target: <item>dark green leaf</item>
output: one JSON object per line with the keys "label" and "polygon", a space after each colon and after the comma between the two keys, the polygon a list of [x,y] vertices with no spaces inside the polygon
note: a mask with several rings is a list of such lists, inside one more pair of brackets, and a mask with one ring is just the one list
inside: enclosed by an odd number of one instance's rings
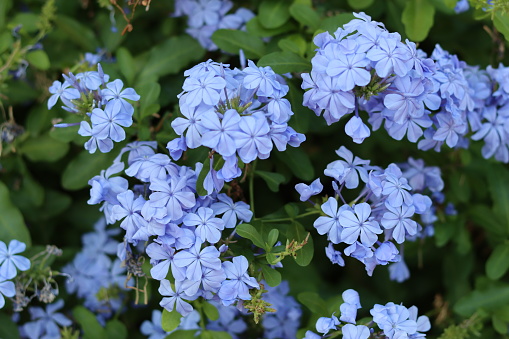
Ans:
{"label": "dark green leaf", "polygon": [[109,153],[99,153],[91,154],[86,150],[82,150],[79,155],[69,162],[62,175],[61,182],[63,187],[69,190],[77,190],[85,187],[88,185],[88,181],[93,177],[100,174],[100,171],[108,168],[112,164],[115,154],[111,152]]}
{"label": "dark green leaf", "polygon": [[196,338],[195,333],[196,335],[197,330],[178,330],[174,332],[173,332],[166,337],[165,339],[194,339]]}
{"label": "dark green leaf", "polygon": [[[122,47],[117,50],[116,54],[117,62],[119,66],[120,70],[126,79],[127,80],[127,84],[132,85],[136,75],[136,65],[134,59],[129,51],[126,48]],[[142,90],[140,87],[140,92]],[[141,100],[144,98],[142,96]]]}
{"label": "dark green leaf", "polygon": [[165,75],[178,73],[186,66],[192,62],[201,59],[205,52],[198,42],[188,35],[173,37],[151,49],[148,61],[141,71],[140,79],[145,79],[153,77],[161,77]]}
{"label": "dark green leaf", "polygon": [[256,169],[255,174],[262,178],[267,184],[270,190],[274,192],[278,192],[279,190],[279,185],[285,181],[285,178],[283,174],[264,171],[257,170]]}
{"label": "dark green leaf", "polygon": [[128,332],[126,326],[121,322],[117,320],[113,319],[113,320],[108,321],[106,325],[106,338],[111,339],[124,339],[128,337]]}
{"label": "dark green leaf", "polygon": [[259,18],[260,22],[265,28],[272,29],[279,27],[286,23],[290,17],[289,9],[289,4],[284,0],[265,0],[260,4],[259,11]]}
{"label": "dark green leaf", "polygon": [[256,228],[249,224],[241,224],[236,227],[236,233],[240,236],[244,238],[249,239],[253,242],[253,244],[260,248],[265,248],[265,244],[261,235]]}
{"label": "dark green leaf", "polygon": [[0,1],[0,30],[3,29],[6,23],[6,19],[8,11],[11,9],[12,5],[12,0],[2,0],[4,1]]}
{"label": "dark green leaf", "polygon": [[509,268],[509,243],[505,241],[505,243],[497,245],[486,262],[486,273],[489,278],[495,280],[500,278],[505,275],[505,274]]}
{"label": "dark green leaf", "polygon": [[232,338],[230,334],[226,332],[220,331],[204,330],[199,338],[202,339],[230,339]]}
{"label": "dark green leaf", "polygon": [[9,191],[3,182],[0,182],[0,240],[7,242],[14,239],[23,242],[28,246],[32,245],[30,235],[24,221],[21,213],[18,208],[13,205],[10,199]]}
{"label": "dark green leaf", "polygon": [[208,319],[212,321],[216,321],[219,317],[219,312],[216,307],[208,302],[205,301],[202,305],[204,312]]}
{"label": "dark green leaf", "polygon": [[138,94],[140,95],[140,115],[138,119],[140,122],[144,118],[158,111],[160,106],[157,104],[161,89],[161,86],[156,82],[151,82],[143,85],[140,89]]}
{"label": "dark green leaf", "polygon": [[292,72],[311,72],[311,64],[308,60],[292,52],[284,51],[282,52],[274,52],[266,55],[261,58],[258,63],[258,66],[270,66],[275,72],[280,74]]}
{"label": "dark green leaf", "polygon": [[173,311],[169,312],[168,310],[164,309],[162,314],[161,323],[163,330],[167,332],[170,332],[176,329],[179,325],[181,321],[182,316],[174,307]]}
{"label": "dark green leaf", "polygon": [[298,55],[303,57],[304,56],[307,49],[307,43],[303,36],[299,34],[294,34],[280,40],[279,39],[278,45],[283,51],[290,52]]}
{"label": "dark green leaf", "polygon": [[256,16],[250,20],[246,25],[247,32],[257,37],[270,37],[287,32],[294,30],[297,27],[290,21],[283,25],[274,29],[268,29],[262,26],[259,21],[259,17]]}
{"label": "dark green leaf", "polygon": [[44,50],[35,50],[27,53],[27,61],[32,65],[38,69],[41,70],[45,70],[49,69],[50,65],[50,61],[48,56]]}
{"label": "dark green leaf", "polygon": [[309,309],[314,315],[319,316],[330,316],[329,311],[326,304],[322,298],[318,294],[314,292],[303,292],[298,294],[297,298],[299,301],[301,303]]}
{"label": "dark green leaf", "polygon": [[95,36],[93,32],[89,27],[84,25],[72,18],[59,14],[55,21],[56,25],[60,31],[64,33],[68,36],[69,40],[73,42],[81,47],[87,51],[95,51],[96,47],[98,47],[98,41]]}
{"label": "dark green leaf", "polygon": [[265,52],[265,45],[261,39],[244,31],[224,29],[219,29],[214,32],[212,36],[213,42],[221,49],[229,53],[238,54],[240,49],[242,49],[247,59],[257,59],[263,56]]}
{"label": "dark green leaf", "polygon": [[[13,42],[13,38],[11,32],[7,32],[7,31],[0,34],[0,54],[4,52],[12,46]],[[2,6],[0,3],[0,7]]]}
{"label": "dark green leaf", "polygon": [[502,33],[507,41],[509,41],[509,16],[507,13],[495,12],[494,11],[494,15],[493,22],[498,31]]}
{"label": "dark green leaf", "polygon": [[474,205],[469,209],[468,214],[472,221],[482,227],[487,231],[497,236],[503,236],[507,235],[508,228],[502,223],[499,217],[489,208],[485,205]]}
{"label": "dark green leaf", "polygon": [[69,148],[69,144],[55,139],[48,134],[35,138],[31,138],[22,144],[20,148],[20,153],[26,156],[30,160],[35,162],[42,161],[49,162],[53,162],[63,157],[68,152]]}
{"label": "dark green leaf", "polygon": [[0,338],[11,339],[18,339],[20,338],[18,329],[17,325],[13,321],[10,316],[4,313],[0,313]]}
{"label": "dark green leaf", "polygon": [[106,333],[105,329],[101,326],[97,320],[95,315],[83,306],[78,306],[73,309],[73,315],[76,320],[80,325],[84,333],[83,339],[106,339]]}
{"label": "dark green leaf", "polygon": [[290,6],[289,11],[292,17],[301,24],[309,27],[313,31],[317,30],[320,25],[320,16],[311,6],[306,4],[295,3]]}
{"label": "dark green leaf", "polygon": [[286,151],[280,152],[275,153],[278,158],[285,163],[292,172],[296,176],[300,179],[306,181],[311,181],[315,178],[314,169],[310,160],[308,156],[303,149],[299,148],[288,147]]}
{"label": "dark green leaf", "polygon": [[501,166],[494,166],[487,177],[488,181],[488,185],[490,190],[493,202],[493,210],[494,212],[506,226],[506,230],[509,230],[509,190],[506,185],[500,183],[509,183],[509,171],[505,168]]}
{"label": "dark green leaf", "polygon": [[331,34],[333,34],[337,29],[341,27],[355,18],[352,13],[343,13],[324,19],[320,25],[320,29],[327,31]]}
{"label": "dark green leaf", "polygon": [[279,272],[274,268],[272,268],[267,265],[263,265],[262,268],[263,277],[269,286],[274,287],[278,286],[281,282],[282,278],[281,277],[281,273]]}
{"label": "dark green leaf", "polygon": [[423,41],[427,36],[429,31],[433,25],[435,8],[428,0],[408,0],[405,5],[402,15],[402,21],[405,26],[405,31],[410,40],[417,42]]}
{"label": "dark green leaf", "polygon": [[372,5],[374,1],[375,0],[348,0],[348,3],[350,7],[351,7],[355,10],[359,10],[364,9]]}
{"label": "dark green leaf", "polygon": [[491,287],[483,291],[475,290],[461,298],[454,306],[454,311],[460,315],[466,317],[468,317],[480,309],[491,310],[509,303],[509,285],[503,285]]}

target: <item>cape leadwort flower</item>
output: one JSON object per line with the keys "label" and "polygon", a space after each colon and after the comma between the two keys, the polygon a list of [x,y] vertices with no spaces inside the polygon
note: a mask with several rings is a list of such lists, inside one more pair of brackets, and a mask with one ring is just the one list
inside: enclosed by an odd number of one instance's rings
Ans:
{"label": "cape leadwort flower", "polygon": [[66,127],[76,125],[80,125],[78,132],[81,136],[91,137],[83,146],[92,154],[98,149],[104,153],[111,151],[114,142],[123,141],[126,137],[123,127],[131,127],[134,108],[129,101],[138,101],[141,97],[131,88],[123,89],[124,85],[120,78],[108,83],[110,77],[102,72],[101,64],[97,64],[98,71],[89,71],[76,74],[63,75],[66,80],[62,83],[55,80],[49,90],[53,94],[48,101],[48,109],[51,109],[57,102],[59,98],[64,105],[62,108],[85,119],[80,123],[69,124],[63,123],[56,124],[55,127]]}
{"label": "cape leadwort flower", "polygon": [[[432,225],[435,220],[433,202],[430,196],[440,192],[444,186],[438,167],[426,167],[422,160],[410,158],[407,164],[391,164],[385,169],[370,165],[370,162],[353,156],[355,155],[343,146],[336,153],[344,159],[331,162],[324,171],[325,175],[333,179],[332,186],[336,196],[323,199],[319,207],[322,215],[317,218],[313,224],[320,235],[327,235],[329,243],[325,251],[332,263],[342,266],[345,264],[342,254],[353,257],[365,264],[368,275],[372,275],[375,266],[392,264],[391,269],[391,279],[402,281],[408,278],[408,270],[404,264],[398,264],[402,259],[402,246],[399,251],[394,243],[402,244],[406,241],[425,237],[431,234]],[[343,197],[343,189],[356,189],[360,186],[360,195],[348,205]],[[342,252],[335,249],[334,245],[344,244],[348,245]],[[384,239],[378,239],[381,234]],[[344,202],[341,206],[338,201]],[[358,184],[362,182],[364,186]]]}

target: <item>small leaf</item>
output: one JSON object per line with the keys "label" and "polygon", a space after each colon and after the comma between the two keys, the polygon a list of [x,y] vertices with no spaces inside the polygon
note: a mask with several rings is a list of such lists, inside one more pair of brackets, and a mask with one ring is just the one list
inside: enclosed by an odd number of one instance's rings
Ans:
{"label": "small leaf", "polygon": [[307,43],[303,36],[299,34],[294,34],[282,39],[278,41],[278,46],[284,51],[293,53],[298,55],[302,57],[304,56],[307,49]]}
{"label": "small leaf", "polygon": [[343,13],[325,19],[321,22],[320,29],[327,31],[331,34],[332,34],[339,28],[350,21],[356,17],[351,14],[352,13]]}
{"label": "small leaf", "polygon": [[292,17],[302,25],[307,26],[313,31],[318,30],[321,21],[320,16],[310,5],[306,4],[295,3],[290,6],[289,11]]}
{"label": "small leaf", "polygon": [[236,233],[240,236],[244,238],[248,239],[252,241],[254,245],[260,248],[265,248],[265,245],[263,239],[261,235],[256,228],[249,224],[241,224],[236,227]]}
{"label": "small leaf", "polygon": [[279,152],[275,153],[278,158],[286,165],[287,165],[292,172],[296,176],[300,179],[306,181],[312,181],[314,178],[314,169],[310,160],[307,154],[301,148],[297,148],[289,147],[285,152]]}
{"label": "small leaf", "polygon": [[496,280],[500,278],[505,275],[505,274],[509,268],[509,243],[507,242],[495,247],[494,251],[491,254],[486,263],[486,272],[487,276],[491,279]]}
{"label": "small leaf", "polygon": [[48,70],[50,66],[50,61],[48,56],[44,50],[36,50],[34,51],[28,52],[26,56],[29,63],[35,67],[40,70]]}
{"label": "small leaf", "polygon": [[258,66],[270,66],[275,72],[280,74],[292,72],[300,73],[301,72],[311,72],[311,63],[304,58],[292,52],[286,51],[282,52],[274,52],[263,56],[258,62]]}
{"label": "small leaf", "polygon": [[255,174],[262,178],[267,184],[269,188],[272,192],[278,192],[279,190],[279,185],[285,181],[285,178],[283,174],[264,171],[257,170],[256,169]]}
{"label": "small leaf", "polygon": [[329,311],[326,304],[322,298],[318,294],[314,292],[303,292],[297,295],[297,300],[305,306],[315,315],[320,316],[330,316]]}
{"label": "small leaf", "polygon": [[408,0],[405,5],[402,15],[402,21],[405,26],[405,31],[410,40],[417,42],[423,41],[427,36],[429,31],[433,25],[435,8],[428,0]]}
{"label": "small leaf", "polygon": [[219,312],[216,307],[208,302],[205,301],[202,305],[204,311],[209,320],[214,321],[216,321],[218,318],[219,320]]}
{"label": "small leaf", "polygon": [[282,0],[265,0],[260,4],[259,11],[259,18],[260,22],[265,28],[272,29],[279,27],[286,23],[290,17],[289,5],[286,1]]}
{"label": "small leaf", "polygon": [[212,36],[212,40],[220,49],[233,54],[238,55],[241,48],[244,52],[246,58],[251,59],[253,58],[258,59],[265,54],[265,44],[261,39],[244,31],[224,29],[219,29],[214,32]]}
{"label": "small leaf", "polygon": [[498,31],[502,33],[507,41],[509,41],[509,15],[506,14],[508,13],[494,12],[494,15],[493,22]]}
{"label": "small leaf", "polygon": [[100,325],[96,318],[94,314],[84,307],[82,306],[78,306],[73,309],[73,315],[76,320],[80,325],[84,333],[84,339],[106,339],[106,332],[104,328]]}
{"label": "small leaf", "polygon": [[113,319],[113,320],[108,321],[106,325],[106,337],[109,339],[124,339],[128,337],[128,332],[126,326],[121,322],[117,320]]}
{"label": "small leaf", "polygon": [[260,24],[259,16],[255,16],[246,24],[246,28],[247,32],[252,35],[258,37],[270,37],[294,30],[296,29],[296,25],[289,21],[283,25],[274,29],[268,29],[264,27]]}
{"label": "small leaf", "polygon": [[14,239],[25,243],[29,247],[31,244],[31,238],[21,213],[17,207],[13,205],[10,199],[9,191],[3,182],[0,182],[0,240],[7,242]]}
{"label": "small leaf", "polygon": [[200,337],[200,339],[232,339],[231,335],[229,333],[222,331],[204,330],[206,331],[203,331]]}
{"label": "small leaf", "polygon": [[86,51],[94,51],[98,45],[98,40],[95,36],[93,32],[89,27],[81,23],[70,17],[59,14],[56,18],[55,22],[60,32],[62,32],[68,36],[69,40],[73,42],[81,47]]}
{"label": "small leaf", "polygon": [[165,339],[193,339],[198,338],[194,335],[196,335],[197,330],[179,330],[172,332],[172,333],[165,337]]}
{"label": "small leaf", "polygon": [[176,329],[179,325],[181,321],[182,315],[175,309],[172,310],[174,311],[169,312],[168,310],[164,309],[162,314],[161,323],[163,330],[167,332],[170,332]]}
{"label": "small leaf", "polygon": [[141,121],[142,119],[155,113],[158,111],[160,106],[157,104],[161,89],[160,83],[155,82],[152,82],[142,85],[139,92],[140,98],[140,107],[138,121]]}
{"label": "small leaf", "polygon": [[20,149],[20,153],[26,156],[30,160],[36,162],[53,162],[59,159],[66,155],[69,149],[69,144],[65,142],[62,142],[53,138],[48,134],[42,136],[34,138],[30,138],[21,145]]}
{"label": "small leaf", "polygon": [[262,271],[264,279],[269,286],[274,287],[278,286],[281,282],[282,278],[281,277],[281,273],[267,265],[263,265],[262,267]]}
{"label": "small leaf", "polygon": [[506,185],[501,183],[509,183],[509,171],[505,168],[501,166],[493,166],[487,177],[488,179],[488,184],[491,194],[493,202],[493,211],[506,226],[506,233],[509,229],[509,190]]}
{"label": "small leaf", "polygon": [[120,70],[126,79],[128,84],[132,86],[136,73],[136,65],[134,59],[129,51],[125,47],[120,47],[116,53],[117,62],[119,66]]}
{"label": "small leaf", "polygon": [[100,174],[100,170],[104,170],[110,166],[115,156],[113,152],[107,153],[90,154],[87,150],[83,150],[79,155],[69,162],[62,175],[61,182],[63,187],[69,190],[77,190],[85,187],[88,185],[88,181],[93,177]]}
{"label": "small leaf", "polygon": [[457,303],[454,306],[454,311],[460,315],[468,317],[480,309],[491,310],[509,303],[509,285],[503,285],[489,288],[483,291],[475,290],[459,299]]}
{"label": "small leaf", "polygon": [[307,237],[308,239],[306,244],[301,249],[296,252],[297,256],[295,258],[296,263],[300,266],[307,266],[311,261],[313,257],[314,253],[314,249],[313,240],[311,236],[308,237],[309,234],[299,222],[293,221],[291,225],[288,230],[287,238],[290,240],[294,240],[298,243],[302,243]]}
{"label": "small leaf", "polygon": [[269,233],[268,235],[267,242],[269,248],[273,247],[276,243],[278,239],[279,235],[279,230],[277,229],[272,229]]}

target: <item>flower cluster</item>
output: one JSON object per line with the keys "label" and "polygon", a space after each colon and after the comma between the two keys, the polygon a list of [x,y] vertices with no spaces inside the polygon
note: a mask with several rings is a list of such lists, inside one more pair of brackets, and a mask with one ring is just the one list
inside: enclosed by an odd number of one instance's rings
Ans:
{"label": "flower cluster", "polygon": [[22,271],[27,271],[31,265],[30,260],[18,254],[26,250],[26,246],[24,243],[17,240],[11,240],[8,246],[2,241],[0,241],[0,309],[5,306],[5,300],[4,296],[13,298],[16,294],[15,284],[11,280],[17,276],[17,270]]}
{"label": "flower cluster", "polygon": [[[370,165],[368,161],[356,157],[343,146],[335,152],[343,159],[331,162],[324,171],[325,175],[333,179],[332,185],[335,192],[335,197],[329,197],[321,206],[322,215],[313,223],[319,234],[326,235],[330,243],[326,250],[326,254],[333,264],[345,265],[341,252],[334,249],[334,245],[342,243],[348,245],[343,251],[344,255],[354,257],[365,264],[367,273],[371,275],[376,266],[401,262],[402,258],[394,242],[401,244],[406,241],[432,234],[432,224],[436,219],[432,199],[428,196],[440,191],[444,188],[438,167],[425,167],[423,161],[410,158],[408,164],[391,164],[385,169]],[[301,200],[307,200],[313,195],[320,193],[323,188],[318,178],[312,185],[298,184],[296,188],[301,194]],[[351,204],[347,204],[342,195],[343,189],[358,189],[361,180],[365,185],[360,194]],[[400,270],[391,270],[391,278],[399,281],[406,280],[408,274],[404,270],[405,266],[399,266]],[[413,219],[419,214],[424,227]],[[379,234],[384,236],[383,243],[379,238]],[[340,207],[338,199],[344,202]]]}
{"label": "flower cluster", "polygon": [[30,307],[29,310],[31,321],[26,323],[19,327],[21,337],[30,339],[41,338],[61,338],[61,331],[59,325],[63,327],[68,327],[72,325],[72,321],[64,315],[56,311],[60,309],[64,306],[64,301],[61,299],[56,302],[48,305],[47,304],[46,309],[39,307]]}
{"label": "flower cluster", "polygon": [[507,80],[508,68],[501,65],[497,68],[489,67],[485,70],[469,66],[437,45],[429,58],[410,41],[403,43],[399,34],[388,32],[381,23],[373,21],[363,13],[353,13],[357,18],[337,30],[333,36],[326,32],[316,36],[314,41],[318,48],[312,60],[313,70],[303,75],[302,89],[309,89],[304,96],[304,104],[318,115],[322,114],[329,125],[350,113],[355,112],[345,126],[345,132],[359,144],[372,133],[360,116],[359,110],[367,111],[373,131],[383,126],[392,138],[400,140],[406,137],[410,141],[416,143],[419,149],[439,151],[444,144],[451,148],[468,147],[468,138],[486,141],[481,154],[486,158],[494,157],[505,163],[509,162],[507,113],[509,88]]}
{"label": "flower cluster", "polygon": [[[160,304],[169,311],[175,309],[184,316],[190,314],[194,308],[187,302],[201,297],[230,305],[239,300],[251,300],[250,289],[260,287],[255,279],[249,276],[247,272],[249,264],[245,256],[236,256],[232,258],[227,245],[228,239],[222,235],[224,229],[234,230],[239,223],[251,220],[252,213],[246,203],[233,201],[228,195],[215,193],[205,196],[197,195],[196,182],[203,165],[199,162],[194,169],[173,163],[167,155],[155,153],[156,142],[133,142],[124,148],[111,167],[89,181],[92,187],[89,204],[101,204],[108,223],[121,222],[120,227],[125,230],[125,242],[119,252],[119,257],[128,265],[128,273],[138,277],[145,276],[140,268],[130,264],[132,258],[138,257],[136,245],[149,241],[145,249],[152,266],[150,271],[151,277],[160,281],[159,293],[164,297]],[[113,175],[123,171],[125,165],[122,159],[123,153],[128,153],[126,175],[137,179],[142,183],[130,189],[127,179]],[[166,279],[170,271],[172,279]],[[231,260],[226,257],[229,252]],[[229,237],[233,237],[234,231]]]}
{"label": "flower cluster", "polygon": [[200,317],[199,313],[195,310],[185,317],[182,317],[179,326],[175,330],[171,332],[167,332],[163,330],[161,323],[162,317],[162,312],[159,310],[153,310],[152,313],[151,321],[145,320],[142,324],[140,330],[142,334],[148,336],[148,339],[163,339],[175,331],[180,330],[197,330],[201,328],[198,324]]}
{"label": "flower cluster", "polygon": [[117,311],[122,307],[123,296],[122,293],[125,289],[125,285],[126,281],[125,276],[126,269],[121,266],[120,260],[111,258],[116,254],[119,243],[112,236],[119,234],[119,229],[106,229],[106,223],[103,217],[94,226],[94,231],[86,234],[82,235],[83,249],[74,257],[73,261],[65,266],[62,271],[69,276],[66,285],[67,292],[85,300],[83,305],[93,312],[97,313],[98,320],[103,323]]}
{"label": "flower cluster", "polygon": [[343,302],[340,306],[340,318],[336,317],[333,313],[331,317],[320,317],[316,323],[316,331],[323,335],[319,335],[311,331],[307,331],[304,339],[318,339],[328,337],[328,332],[333,331],[340,330],[344,339],[368,339],[373,333],[377,338],[379,334],[389,339],[398,338],[421,338],[427,335],[421,332],[427,332],[431,327],[428,317],[423,315],[418,317],[417,307],[413,306],[409,308],[389,302],[385,305],[375,304],[373,308],[370,310],[373,320],[370,324],[375,323],[382,332],[376,332],[375,328],[367,327],[370,325],[356,325],[357,310],[361,308],[359,293],[352,289],[347,289],[342,294]]}
{"label": "flower cluster", "polygon": [[297,331],[300,325],[300,318],[302,313],[300,305],[297,302],[292,296],[288,295],[289,291],[289,286],[288,281],[283,281],[276,287],[266,287],[268,292],[263,296],[264,300],[270,303],[275,312],[271,313],[266,313],[263,318],[262,324],[265,330],[264,333],[264,338],[271,339],[291,339],[297,337]]}
{"label": "flower cluster", "polygon": [[85,119],[80,123],[64,123],[56,124],[55,127],[67,127],[80,124],[78,133],[82,136],[91,138],[83,146],[92,154],[98,149],[105,154],[113,148],[113,142],[118,142],[126,139],[126,134],[123,128],[131,126],[133,121],[134,106],[128,101],[138,101],[141,97],[131,88],[124,88],[123,82],[119,79],[109,82],[109,76],[103,72],[99,63],[97,71],[89,71],[76,74],[69,73],[68,75],[63,74],[65,82],[54,81],[49,91],[52,95],[48,101],[48,109],[51,109],[57,102],[59,98],[64,105],[62,109],[81,116]]}
{"label": "flower cluster", "polygon": [[229,68],[225,65],[209,61],[199,64],[184,73],[187,77],[183,85],[183,91],[180,95],[180,109],[183,116],[172,121],[172,127],[180,137],[169,142],[167,147],[173,158],[178,159],[187,148],[207,147],[221,156],[224,164],[219,171],[210,170],[206,188],[209,194],[215,189],[219,191],[224,181],[229,181],[241,175],[237,156],[245,163],[249,163],[258,158],[263,159],[268,158],[274,146],[280,151],[286,150],[287,145],[297,147],[305,140],[305,136],[297,132],[286,123],[293,114],[290,102],[283,97],[290,91],[282,77],[274,73],[270,67],[257,67],[252,61],[248,61],[248,66],[242,70]]}
{"label": "flower cluster", "polygon": [[188,25],[186,32],[194,38],[206,49],[210,51],[217,50],[217,47],[211,39],[212,34],[219,29],[224,29],[245,30],[245,25],[250,19],[254,17],[254,13],[247,9],[242,7],[238,9],[235,13],[227,14],[233,8],[233,2],[228,0],[175,0],[175,11],[173,15],[177,17],[184,15],[188,17],[187,23]]}

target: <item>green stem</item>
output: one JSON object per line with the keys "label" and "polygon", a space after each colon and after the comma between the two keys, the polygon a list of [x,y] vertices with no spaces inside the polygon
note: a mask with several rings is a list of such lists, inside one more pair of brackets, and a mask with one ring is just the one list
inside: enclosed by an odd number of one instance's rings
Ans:
{"label": "green stem", "polygon": [[253,216],[255,216],[254,199],[254,175],[257,162],[257,160],[256,159],[253,163],[252,161],[251,171],[249,174],[249,190],[250,204],[250,208],[253,214]]}
{"label": "green stem", "polygon": [[[316,210],[298,215],[295,217],[282,218],[274,219],[262,219],[261,221],[262,223],[271,222],[282,222],[291,221],[313,215],[320,214],[321,214],[321,211],[317,210]],[[255,220],[257,220],[256,217]]]}

